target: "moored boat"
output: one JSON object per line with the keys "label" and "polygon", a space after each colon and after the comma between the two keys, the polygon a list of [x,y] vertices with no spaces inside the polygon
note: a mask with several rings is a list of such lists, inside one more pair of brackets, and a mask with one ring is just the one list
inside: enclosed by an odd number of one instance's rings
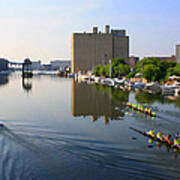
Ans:
{"label": "moored boat", "polygon": [[115,86],[115,83],[113,79],[109,78],[104,78],[106,79],[102,79],[101,82],[103,85],[107,85],[113,87]]}

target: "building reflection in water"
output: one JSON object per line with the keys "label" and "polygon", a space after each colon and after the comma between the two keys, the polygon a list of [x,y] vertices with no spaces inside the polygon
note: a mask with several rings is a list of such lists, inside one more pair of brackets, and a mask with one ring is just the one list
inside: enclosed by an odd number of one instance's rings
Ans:
{"label": "building reflection in water", "polygon": [[100,117],[103,117],[105,125],[109,123],[111,119],[112,120],[118,120],[122,119],[123,116],[124,118],[124,113],[121,109],[124,107],[124,103],[128,102],[129,94],[128,92],[121,91],[105,86],[92,84],[88,84],[83,82],[79,83],[72,80],[72,114],[74,117],[83,116],[85,117],[90,115],[93,122],[97,121]]}
{"label": "building reflection in water", "polygon": [[8,84],[9,82],[9,76],[7,75],[0,75],[0,86],[3,86]]}
{"label": "building reflection in water", "polygon": [[30,92],[32,88],[32,78],[27,78],[23,77],[22,80],[22,85],[23,89],[27,92]]}

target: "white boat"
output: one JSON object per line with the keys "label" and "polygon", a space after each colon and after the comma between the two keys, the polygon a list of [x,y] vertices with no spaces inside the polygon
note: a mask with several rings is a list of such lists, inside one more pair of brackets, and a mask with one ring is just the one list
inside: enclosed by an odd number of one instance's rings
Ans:
{"label": "white boat", "polygon": [[136,82],[134,85],[134,88],[141,89],[143,89],[145,87],[145,83],[140,82]]}
{"label": "white boat", "polygon": [[104,78],[106,79],[102,79],[101,82],[103,85],[107,85],[113,87],[115,86],[115,81],[113,79],[109,78]]}
{"label": "white boat", "polygon": [[90,76],[84,75],[79,75],[78,78],[78,80],[83,81],[88,81],[90,78]]}
{"label": "white boat", "polygon": [[125,81],[125,79],[114,78],[115,83],[117,84],[124,85]]}
{"label": "white boat", "polygon": [[174,84],[175,88],[180,88],[180,82],[175,82]]}
{"label": "white boat", "polygon": [[174,84],[170,85],[164,84],[166,85],[162,86],[162,94],[165,95],[173,95],[178,94],[176,93],[180,91],[180,82],[174,82]]}
{"label": "white boat", "polygon": [[165,95],[174,95],[175,93],[175,88],[172,86],[163,86],[162,89],[162,94]]}
{"label": "white boat", "polygon": [[100,83],[101,77],[99,77],[95,76],[94,79],[95,83],[98,83],[96,84]]}
{"label": "white boat", "polygon": [[150,93],[157,94],[161,93],[162,91],[162,89],[159,83],[153,82],[149,83],[147,83],[145,88],[144,89],[145,91]]}

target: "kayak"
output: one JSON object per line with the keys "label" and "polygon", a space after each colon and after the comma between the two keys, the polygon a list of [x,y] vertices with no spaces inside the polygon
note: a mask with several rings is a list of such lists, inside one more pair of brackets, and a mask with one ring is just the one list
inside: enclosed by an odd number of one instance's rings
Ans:
{"label": "kayak", "polygon": [[170,148],[171,148],[175,149],[180,150],[180,147],[178,147],[173,144],[168,143],[167,141],[162,140],[158,139],[155,135],[154,137],[150,135],[145,132],[139,130],[132,127],[130,127],[130,129],[143,135],[154,140],[155,141],[156,141],[169,147]]}

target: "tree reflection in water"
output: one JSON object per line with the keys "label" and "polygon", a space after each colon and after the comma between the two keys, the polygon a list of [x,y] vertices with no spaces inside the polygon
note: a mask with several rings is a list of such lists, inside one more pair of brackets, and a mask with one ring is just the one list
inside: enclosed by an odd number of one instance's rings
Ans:
{"label": "tree reflection in water", "polygon": [[167,97],[161,95],[155,94],[151,94],[143,92],[139,93],[136,93],[135,98],[136,101],[141,104],[148,104],[150,105],[156,102],[160,103],[161,104],[173,104],[177,107],[180,108],[180,98],[176,98],[170,99]]}

